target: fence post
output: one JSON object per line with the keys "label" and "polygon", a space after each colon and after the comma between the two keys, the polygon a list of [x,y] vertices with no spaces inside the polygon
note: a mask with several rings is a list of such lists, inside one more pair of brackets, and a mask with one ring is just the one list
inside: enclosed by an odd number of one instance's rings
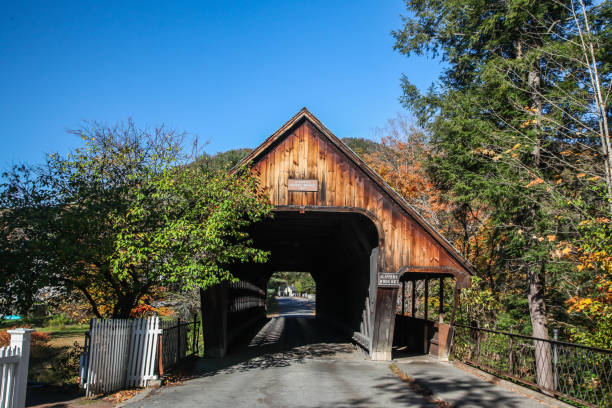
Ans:
{"label": "fence post", "polygon": [[192,343],[192,354],[195,354],[196,350],[197,339],[196,335],[197,329],[196,325],[197,321],[197,316],[198,315],[194,314],[193,319],[193,331],[192,338],[193,336]]}
{"label": "fence post", "polygon": [[480,329],[479,322],[476,322],[476,327],[477,347],[477,358],[476,360],[479,365],[480,363],[480,358],[481,338],[481,333],[479,329]]}
{"label": "fence post", "polygon": [[182,329],[181,322],[182,324],[182,319],[180,318],[179,317],[176,332],[177,330],[177,349],[176,362],[178,363],[181,359],[182,355],[181,350],[182,340],[181,342]]}
{"label": "fence post", "polygon": [[511,325],[510,329],[509,344],[509,374],[512,376],[514,373],[514,360],[513,339],[513,328]]}
{"label": "fence post", "polygon": [[13,407],[18,408],[24,408],[27,388],[29,360],[31,338],[31,334],[35,330],[24,328],[19,328],[6,331],[11,335],[10,343],[10,347],[19,347],[21,355],[17,368],[17,371],[15,377],[15,388],[13,396]]}
{"label": "fence post", "polygon": [[555,342],[553,342],[553,366],[554,386],[554,390],[555,392],[558,388],[558,384],[559,380],[558,375],[558,347],[557,343],[558,339],[558,328],[554,328],[553,331],[553,338]]}

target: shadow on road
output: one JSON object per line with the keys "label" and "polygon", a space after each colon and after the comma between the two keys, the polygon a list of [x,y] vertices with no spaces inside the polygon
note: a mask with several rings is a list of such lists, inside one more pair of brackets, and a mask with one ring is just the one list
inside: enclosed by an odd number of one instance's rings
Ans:
{"label": "shadow on road", "polygon": [[173,373],[182,378],[194,378],[215,375],[219,373],[228,373],[275,367],[285,367],[311,359],[330,358],[350,358],[363,360],[363,356],[353,344],[325,321],[317,319],[314,315],[314,302],[292,298],[280,298],[278,315],[259,322],[232,344],[226,356],[218,359],[202,358],[189,361]]}

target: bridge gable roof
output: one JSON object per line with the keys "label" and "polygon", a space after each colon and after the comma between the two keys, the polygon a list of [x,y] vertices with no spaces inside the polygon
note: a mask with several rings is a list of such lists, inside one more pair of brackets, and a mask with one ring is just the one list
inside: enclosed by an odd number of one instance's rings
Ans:
{"label": "bridge gable roof", "polygon": [[402,196],[386,183],[382,177],[377,173],[347,145],[330,131],[327,127],[306,108],[304,107],[295,115],[236,165],[232,171],[248,165],[252,165],[260,161],[280,143],[292,133],[292,131],[307,121],[319,131],[321,135],[337,149],[350,162],[361,170],[369,179],[383,191],[388,198],[397,205],[439,244],[457,264],[470,274],[474,273],[473,267],[456,249],[451,243],[447,240]]}

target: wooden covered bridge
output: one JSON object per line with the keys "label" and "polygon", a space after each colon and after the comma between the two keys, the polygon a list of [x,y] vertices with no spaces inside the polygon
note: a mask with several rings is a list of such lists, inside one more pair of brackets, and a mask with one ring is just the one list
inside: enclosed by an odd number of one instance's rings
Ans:
{"label": "wooden covered bridge", "polygon": [[250,232],[257,246],[271,251],[271,258],[267,264],[238,264],[231,271],[241,282],[233,284],[221,284],[202,292],[202,302],[206,355],[213,357],[223,356],[233,340],[253,322],[265,316],[265,298],[267,283],[273,273],[279,271],[310,272],[316,283],[316,316],[329,322],[367,350],[373,360],[390,360],[393,344],[440,356],[447,353],[454,308],[451,316],[437,322],[427,320],[427,312],[418,319],[415,315],[415,281],[436,282],[454,281],[455,307],[459,290],[471,284],[472,268],[465,259],[395,191],[345,144],[304,108],[237,165],[251,165],[274,207],[274,218],[252,226]]}

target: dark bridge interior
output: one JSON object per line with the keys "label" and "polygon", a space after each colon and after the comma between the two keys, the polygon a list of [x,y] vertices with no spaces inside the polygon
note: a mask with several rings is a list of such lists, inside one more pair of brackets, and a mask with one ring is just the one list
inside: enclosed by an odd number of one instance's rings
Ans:
{"label": "dark bridge interior", "polygon": [[[332,324],[349,338],[356,332],[360,332],[360,327],[363,323],[371,283],[370,274],[370,257],[372,250],[378,246],[379,237],[375,224],[364,215],[352,212],[312,211],[277,211],[273,218],[252,226],[249,232],[257,247],[271,251],[270,260],[264,264],[237,264],[232,272],[241,282],[218,292],[208,290],[203,297],[205,325],[210,327],[215,325],[214,321],[207,321],[206,309],[218,308],[219,303],[227,302],[228,313],[225,324],[227,337],[208,339],[208,353],[223,355],[231,343],[253,323],[265,317],[264,301],[267,282],[275,271],[309,271],[316,283],[316,317]],[[210,347],[219,342],[219,350]],[[221,329],[223,322],[216,322]]]}

